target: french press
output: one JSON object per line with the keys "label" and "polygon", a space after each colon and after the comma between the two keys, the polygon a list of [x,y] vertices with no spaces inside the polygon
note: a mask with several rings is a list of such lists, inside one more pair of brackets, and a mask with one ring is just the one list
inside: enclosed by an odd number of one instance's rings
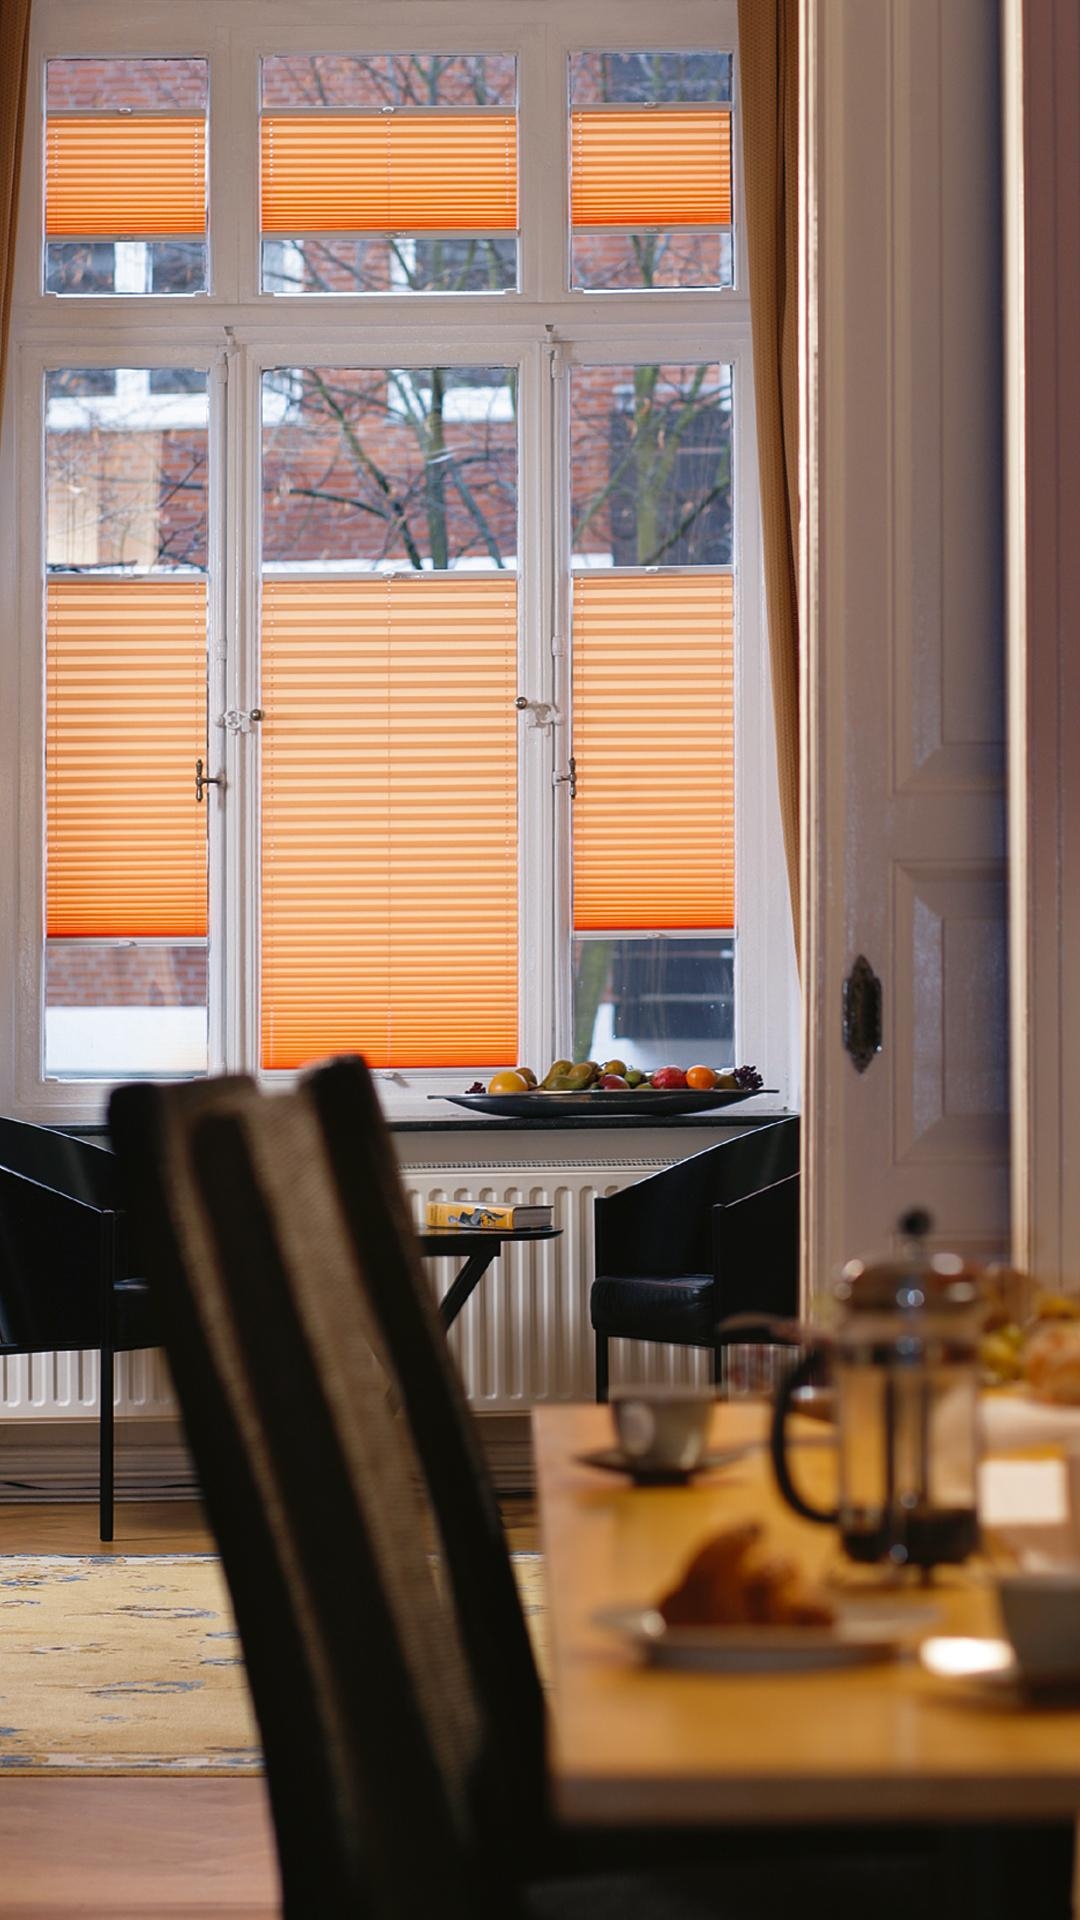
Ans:
{"label": "french press", "polygon": [[813,1508],[794,1485],[788,1456],[786,1428],[794,1391],[803,1384],[819,1359],[813,1352],[784,1382],[777,1395],[772,1434],[773,1461],[780,1492],[797,1513],[809,1519],[839,1526],[845,1551],[854,1561],[926,1568],[965,1560],[977,1547],[978,1380],[979,1290],[975,1275],[956,1254],[928,1252],[925,1242],[932,1223],[926,1213],[912,1210],[898,1222],[904,1245],[899,1258],[869,1265],[857,1260],[846,1265],[834,1291],[842,1316],[829,1344],[838,1429],[839,1497],[835,1511]]}

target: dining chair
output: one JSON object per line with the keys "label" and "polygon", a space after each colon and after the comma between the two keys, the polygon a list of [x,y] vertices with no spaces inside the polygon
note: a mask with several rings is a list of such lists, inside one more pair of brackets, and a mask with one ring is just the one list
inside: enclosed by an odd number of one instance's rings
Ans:
{"label": "dining chair", "polygon": [[392,1140],[372,1078],[363,1060],[352,1055],[312,1071],[304,1083],[320,1125],[324,1149],[360,1273],[399,1388],[429,1492],[475,1684],[483,1700],[502,1767],[516,1778],[520,1805],[540,1811],[545,1773],[545,1708],[532,1645],[521,1606],[495,1490],[472,1413],[420,1260],[417,1239]]}
{"label": "dining chair", "polygon": [[590,1291],[590,1317],[595,1339],[595,1398],[603,1403],[609,1396],[609,1343],[614,1337],[708,1349],[712,1380],[720,1381],[725,1340],[716,1330],[724,1319],[747,1312],[788,1321],[798,1314],[799,1118],[788,1116],[746,1130],[594,1203],[595,1276]]}
{"label": "dining chair", "polygon": [[0,1356],[97,1349],[99,1357],[99,1535],[104,1543],[114,1537],[114,1460],[115,1454],[114,1361],[116,1352],[151,1348],[160,1344],[155,1312],[144,1280],[131,1273],[125,1225],[118,1206],[115,1162],[106,1149],[51,1128],[0,1116]]}
{"label": "dining chair", "polygon": [[[806,1860],[784,1867],[726,1849],[723,1860],[630,1874],[611,1872],[570,1878],[536,1856],[533,1841],[547,1814],[521,1805],[521,1774],[507,1773],[487,1704],[477,1688],[450,1582],[440,1583],[431,1553],[421,1469],[382,1332],[373,1313],[325,1147],[324,1121],[306,1089],[269,1099],[233,1082],[196,1088],[128,1087],[114,1096],[110,1118],[160,1306],[178,1391],[229,1580],[265,1748],[287,1915],[462,1916],[580,1920],[788,1920]],[[812,1867],[816,1886],[838,1918],[866,1911],[866,1863],[849,1857]],[[874,1901],[882,1920],[905,1911],[886,1888]]]}
{"label": "dining chair", "polygon": [[[513,1797],[497,1768],[460,1642],[454,1608],[438,1589],[409,1433],[356,1272],[352,1245],[340,1214],[315,1112],[303,1094],[264,1099],[245,1088],[164,1090],[141,1086],[116,1094],[109,1115],[159,1291],[176,1382],[219,1539],[265,1740],[287,1915],[377,1914],[473,1920],[519,1911],[510,1862]],[[322,1781],[322,1816],[313,1828],[310,1790],[294,1801],[294,1790],[311,1764]]]}

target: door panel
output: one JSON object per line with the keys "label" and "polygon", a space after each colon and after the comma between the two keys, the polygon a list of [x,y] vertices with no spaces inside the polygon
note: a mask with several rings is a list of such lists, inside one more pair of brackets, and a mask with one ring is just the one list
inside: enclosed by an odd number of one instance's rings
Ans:
{"label": "door panel", "polygon": [[[808,1218],[810,1288],[820,1294],[838,1261],[888,1243],[899,1212],[916,1202],[931,1208],[937,1240],[987,1254],[1004,1248],[1008,1231],[1006,892],[1003,797],[1000,156],[997,13],[981,0],[812,0],[807,10],[808,206],[816,206],[804,318],[809,370],[804,576],[807,611],[808,906],[807,991]],[[883,982],[883,1050],[861,1074],[841,1046],[841,983],[862,952]]]}

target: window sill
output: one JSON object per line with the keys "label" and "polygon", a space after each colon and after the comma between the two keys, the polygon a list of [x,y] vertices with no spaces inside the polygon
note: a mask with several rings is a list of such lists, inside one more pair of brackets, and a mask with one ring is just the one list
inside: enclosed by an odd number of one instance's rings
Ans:
{"label": "window sill", "polygon": [[710,1129],[766,1123],[791,1116],[789,1109],[778,1107],[753,1107],[748,1103],[737,1108],[689,1115],[666,1115],[651,1114],[612,1116],[597,1114],[558,1118],[487,1116],[481,1114],[423,1118],[386,1116],[390,1130],[396,1133],[497,1132],[633,1131],[643,1129]]}
{"label": "window sill", "polygon": [[[779,1119],[793,1117],[791,1110],[785,1108],[741,1108],[693,1115],[644,1115],[562,1117],[549,1119],[472,1116],[425,1118],[386,1118],[391,1132],[407,1134],[462,1134],[540,1132],[553,1133],[603,1131],[631,1132],[643,1129],[668,1129],[700,1131],[769,1123]],[[106,1122],[60,1124],[56,1130],[78,1137],[108,1137]]]}

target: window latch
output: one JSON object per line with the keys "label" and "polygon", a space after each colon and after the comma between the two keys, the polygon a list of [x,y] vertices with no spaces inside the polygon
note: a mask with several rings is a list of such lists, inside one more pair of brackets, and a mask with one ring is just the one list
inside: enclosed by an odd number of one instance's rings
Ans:
{"label": "window latch", "polygon": [[204,774],[204,761],[199,757],[195,764],[195,798],[197,803],[201,804],[204,799],[205,788],[211,785],[216,785],[223,788],[226,784],[223,775],[213,776]]}
{"label": "window latch", "polygon": [[558,708],[548,702],[531,700],[523,695],[519,695],[514,702],[515,708],[520,712],[528,714],[528,724],[535,730],[548,729],[558,718]]}
{"label": "window latch", "polygon": [[265,718],[264,710],[260,707],[255,707],[249,710],[228,709],[220,717],[219,724],[234,735],[250,734],[256,724]]}
{"label": "window latch", "polygon": [[576,760],[574,756],[569,757],[567,770],[563,772],[553,772],[552,779],[554,786],[567,785],[569,792],[569,798],[572,800],[576,798],[577,787],[576,780]]}

